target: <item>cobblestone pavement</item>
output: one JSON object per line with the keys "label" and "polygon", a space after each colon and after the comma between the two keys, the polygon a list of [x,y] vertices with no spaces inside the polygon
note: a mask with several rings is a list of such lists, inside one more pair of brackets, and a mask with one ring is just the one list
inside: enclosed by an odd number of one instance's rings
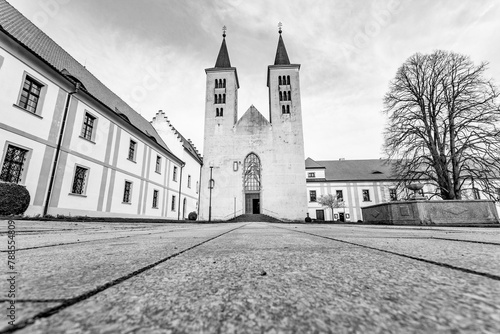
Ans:
{"label": "cobblestone pavement", "polygon": [[7,221],[0,221],[0,245],[3,267],[0,331],[22,333],[473,333],[500,333],[500,228],[402,227],[350,225],[284,224],[262,223],[190,224],[37,222],[16,221],[15,286],[15,326],[8,325],[7,311],[10,304],[7,294],[12,287],[9,281]]}

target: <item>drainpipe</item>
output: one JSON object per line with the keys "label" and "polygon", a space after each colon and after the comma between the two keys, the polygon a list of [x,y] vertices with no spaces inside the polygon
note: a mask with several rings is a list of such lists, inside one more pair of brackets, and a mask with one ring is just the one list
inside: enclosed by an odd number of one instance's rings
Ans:
{"label": "drainpipe", "polygon": [[184,164],[181,165],[180,174],[179,191],[178,209],[178,219],[176,220],[180,220],[181,206],[181,195],[182,183],[183,167],[186,165]]}
{"label": "drainpipe", "polygon": [[49,205],[54,184],[55,177],[58,165],[58,161],[60,154],[62,143],[64,133],[70,104],[72,95],[76,93],[80,90],[81,84],[77,82],[75,86],[75,91],[68,93],[66,101],[65,106],[62,122],[57,145],[55,155],[53,166],[49,182],[49,186],[43,211],[43,216],[47,215]]}
{"label": "drainpipe", "polygon": [[201,197],[201,193],[202,175],[202,164],[200,164],[200,169],[198,185],[197,194],[198,192],[198,198],[197,213],[197,217],[199,217],[199,214],[201,202],[200,201]]}

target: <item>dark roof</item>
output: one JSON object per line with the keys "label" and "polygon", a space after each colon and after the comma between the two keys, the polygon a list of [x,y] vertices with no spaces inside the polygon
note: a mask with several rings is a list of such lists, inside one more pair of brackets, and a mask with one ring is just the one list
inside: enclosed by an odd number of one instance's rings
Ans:
{"label": "dark roof", "polygon": [[309,157],[308,157],[305,162],[306,169],[320,168],[323,169],[326,167],[320,165],[315,161]]}
{"label": "dark roof", "polygon": [[231,68],[231,66],[227,48],[225,38],[224,36],[221,46],[216,62],[216,63],[214,68]]}
{"label": "dark roof", "polygon": [[326,168],[325,172],[326,180],[329,181],[358,181],[365,180],[363,181],[375,180],[393,180],[397,179],[391,174],[391,164],[386,161],[388,160],[380,159],[358,160],[339,160],[317,161],[308,158],[306,161],[306,169],[308,164],[311,165],[311,161],[317,163],[317,165],[322,166]]}
{"label": "dark roof", "polygon": [[276,54],[274,65],[290,65],[289,57],[288,57],[287,53],[282,37],[281,32],[279,35],[279,39]]}
{"label": "dark roof", "polygon": [[154,139],[161,147],[170,152],[166,145],[151,124],[108,88],[83,66],[55,42],[13,7],[4,0],[0,0],[0,29],[6,33],[52,67],[62,75],[74,82],[75,80],[83,84],[86,92],[110,109],[119,115],[129,120],[129,122],[148,137]]}

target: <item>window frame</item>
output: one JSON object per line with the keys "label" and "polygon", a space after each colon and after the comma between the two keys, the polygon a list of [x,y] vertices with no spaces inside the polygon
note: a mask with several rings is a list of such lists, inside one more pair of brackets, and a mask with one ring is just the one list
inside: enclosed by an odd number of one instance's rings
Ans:
{"label": "window frame", "polygon": [[315,172],[308,172],[308,178],[315,178],[316,176],[315,177]]}
{"label": "window frame", "polygon": [[[98,118],[92,113],[87,110],[84,111],[84,112],[81,131],[79,137],[95,144],[96,131],[98,123]],[[88,115],[93,118],[92,128],[90,136],[90,138],[85,137],[83,133],[86,124],[85,121],[87,115]]]}
{"label": "window frame", "polygon": [[[336,190],[336,196],[335,194],[337,201],[341,201],[342,202],[344,201],[343,190]],[[339,195],[340,193],[340,197]]]}
{"label": "window frame", "polygon": [[[132,204],[132,196],[133,186],[133,182],[129,180],[124,180],[124,190],[122,198],[122,204]],[[128,201],[125,201],[125,197],[127,189],[127,184],[130,184],[128,191]]]}
{"label": "window frame", "polygon": [[317,191],[315,190],[310,190],[309,193],[309,202],[317,202]]}
{"label": "window frame", "polygon": [[[128,151],[127,160],[134,162],[136,162],[137,150],[138,145],[136,140],[130,139],[129,144]],[[131,159],[131,144],[134,143],[133,157]]]}
{"label": "window frame", "polygon": [[397,198],[397,189],[395,188],[389,188],[389,197],[390,201],[395,201],[399,200]]}
{"label": "window frame", "polygon": [[[370,192],[369,189],[362,189],[362,194],[363,202],[371,202]],[[367,196],[365,198],[365,191]]]}
{"label": "window frame", "polygon": [[171,204],[171,211],[175,212],[176,210],[176,196],[174,195],[172,195]]}
{"label": "window frame", "polygon": [[[25,182],[27,173],[32,154],[32,149],[9,141],[5,141],[0,168],[0,174],[3,169],[9,146],[17,147],[22,150],[26,151],[26,152],[23,158],[23,163],[21,167],[21,170],[19,174],[17,182],[11,182],[21,185],[25,185],[27,183]],[[12,181],[2,181],[3,182],[10,182]]]}
{"label": "window frame", "polygon": [[158,209],[158,204],[159,190],[157,189],[153,189],[152,207],[154,209]]}
{"label": "window frame", "polygon": [[[17,99],[14,105],[20,109],[32,115],[38,116],[38,117],[42,118],[42,111],[44,103],[47,90],[47,84],[36,76],[35,76],[25,71],[24,70]],[[36,107],[34,112],[29,110],[21,105],[21,99],[24,88],[25,83],[27,78],[30,78],[32,82],[34,82],[40,86],[40,92],[38,98]],[[29,101],[29,94],[28,99]]]}
{"label": "window frame", "polygon": [[172,179],[174,182],[177,182],[177,166],[173,166],[173,170]]}
{"label": "window frame", "polygon": [[[89,180],[90,172],[90,168],[86,166],[78,164],[75,164],[75,166],[73,172],[73,176],[70,188],[70,190],[69,194],[75,196],[79,196],[86,197],[86,193]],[[84,169],[86,171],[84,181],[83,179],[82,192],[80,193],[74,192],[75,182],[76,172],[78,168]]]}
{"label": "window frame", "polygon": [[162,157],[161,156],[157,154],[156,157],[155,168],[155,172],[159,174],[161,174],[162,161]]}
{"label": "window frame", "polygon": [[191,175],[188,175],[187,182],[187,187],[190,188],[191,188]]}

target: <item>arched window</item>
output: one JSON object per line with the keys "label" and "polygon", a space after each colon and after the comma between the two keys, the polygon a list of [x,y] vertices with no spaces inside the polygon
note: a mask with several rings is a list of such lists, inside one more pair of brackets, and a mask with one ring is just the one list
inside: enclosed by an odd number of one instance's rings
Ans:
{"label": "arched window", "polygon": [[220,108],[220,112],[219,116],[221,116],[222,118],[223,114],[223,108]]}
{"label": "arched window", "polygon": [[288,91],[288,101],[291,101],[291,93],[292,92]]}
{"label": "arched window", "polygon": [[223,88],[226,88],[226,79],[223,79]]}
{"label": "arched window", "polygon": [[286,106],[287,114],[290,114],[290,105],[288,105]]}
{"label": "arched window", "polygon": [[256,154],[251,153],[245,158],[244,165],[244,185],[245,191],[260,191],[261,187],[261,167],[260,160]]}
{"label": "arched window", "polygon": [[219,80],[215,79],[215,88],[219,88],[218,81]]}
{"label": "arched window", "polygon": [[217,94],[215,94],[214,97],[214,103],[217,104],[218,103]]}
{"label": "arched window", "polygon": [[290,85],[290,77],[288,74],[287,79],[287,85]]}
{"label": "arched window", "polygon": [[220,116],[219,115],[219,108],[216,108],[216,117]]}
{"label": "arched window", "polygon": [[279,92],[279,100],[282,101],[283,99],[283,97],[282,92]]}
{"label": "arched window", "polygon": [[287,112],[286,111],[284,104],[282,107],[282,112],[283,114]]}
{"label": "arched window", "polygon": [[282,78],[283,77],[279,76],[279,85],[282,85]]}
{"label": "arched window", "polygon": [[222,97],[220,93],[218,96],[218,102],[219,104],[222,103]]}
{"label": "arched window", "polygon": [[287,101],[287,92],[283,92],[283,100],[286,101]]}
{"label": "arched window", "polygon": [[222,103],[226,103],[226,94],[224,94],[223,93],[222,98],[223,96]]}

